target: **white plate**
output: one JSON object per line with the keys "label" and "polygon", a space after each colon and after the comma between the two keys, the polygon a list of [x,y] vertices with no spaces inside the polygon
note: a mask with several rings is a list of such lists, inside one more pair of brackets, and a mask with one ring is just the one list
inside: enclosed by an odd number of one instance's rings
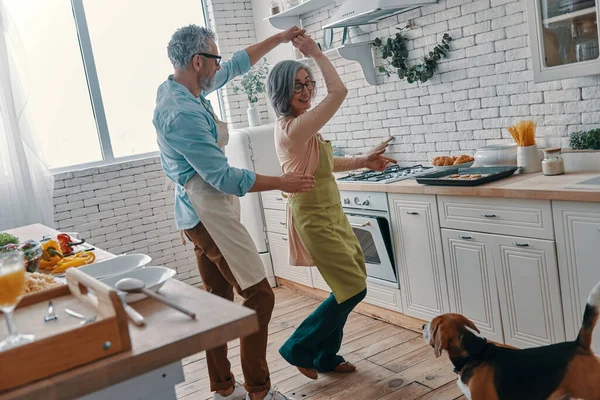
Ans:
{"label": "white plate", "polygon": [[[101,279],[100,280],[106,284],[116,289],[116,283],[123,278],[134,278],[142,280],[148,289],[156,292],[163,286],[166,281],[176,275],[176,271],[170,268],[155,266],[151,266],[132,270],[126,272]],[[126,296],[127,303],[131,303],[146,298],[146,294],[132,293]]]}
{"label": "white plate", "polygon": [[441,171],[446,170],[457,168],[467,168],[472,166],[474,162],[474,161],[470,162],[456,165],[446,166],[434,166],[434,168]]}
{"label": "white plate", "polygon": [[102,261],[79,267],[78,269],[97,279],[105,278],[114,275],[121,274],[121,273],[143,267],[151,262],[152,258],[150,256],[143,254],[124,254],[126,255],[121,255]]}

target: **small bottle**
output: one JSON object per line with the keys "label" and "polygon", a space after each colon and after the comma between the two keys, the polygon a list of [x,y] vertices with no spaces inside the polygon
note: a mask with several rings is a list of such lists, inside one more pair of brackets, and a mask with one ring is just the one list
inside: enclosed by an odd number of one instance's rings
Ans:
{"label": "small bottle", "polygon": [[280,13],[281,12],[281,8],[280,4],[278,0],[271,0],[270,3],[270,13],[272,16]]}
{"label": "small bottle", "polygon": [[552,148],[548,149],[544,149],[544,158],[542,162],[542,170],[544,175],[550,176],[563,174],[565,171],[564,166],[564,162],[560,148]]}

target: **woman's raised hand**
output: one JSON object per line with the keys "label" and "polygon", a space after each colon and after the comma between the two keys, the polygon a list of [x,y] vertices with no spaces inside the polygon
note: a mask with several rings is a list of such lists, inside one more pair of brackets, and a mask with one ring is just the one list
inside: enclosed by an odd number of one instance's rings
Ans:
{"label": "woman's raised hand", "polygon": [[293,45],[301,51],[305,56],[313,58],[317,55],[321,53],[321,51],[316,42],[308,35],[300,34],[293,39]]}

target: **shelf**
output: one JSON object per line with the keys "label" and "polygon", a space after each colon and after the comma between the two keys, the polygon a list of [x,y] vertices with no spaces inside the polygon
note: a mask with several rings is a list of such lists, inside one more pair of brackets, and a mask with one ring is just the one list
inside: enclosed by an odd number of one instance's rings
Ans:
{"label": "shelf", "polygon": [[[294,26],[301,26],[300,16],[326,6],[333,3],[335,0],[305,0],[303,3],[277,14],[264,19],[269,21],[274,28],[286,30]],[[285,0],[281,0],[282,3]]]}
{"label": "shelf", "polygon": [[596,13],[597,10],[595,6],[591,7],[585,9],[554,17],[543,20],[544,25],[547,25],[560,22],[566,21],[577,18],[583,16]]}
{"label": "shelf", "polygon": [[[324,54],[328,56],[337,52],[342,58],[353,61],[357,61],[360,65],[367,82],[372,85],[377,85],[376,72],[374,64],[372,49],[372,41],[367,41],[368,42],[350,43],[324,51]],[[300,62],[305,62],[311,60],[309,57],[296,60]]]}

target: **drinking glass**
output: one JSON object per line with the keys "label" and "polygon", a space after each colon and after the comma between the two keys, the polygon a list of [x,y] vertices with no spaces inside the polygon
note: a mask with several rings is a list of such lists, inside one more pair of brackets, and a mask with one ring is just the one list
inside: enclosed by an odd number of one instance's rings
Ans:
{"label": "drinking glass", "polygon": [[12,318],[12,314],[16,306],[23,295],[25,290],[25,265],[23,252],[15,249],[0,251],[0,309],[3,313],[8,326],[9,336],[0,343],[0,352],[15,347],[33,342],[36,339],[34,335],[19,334],[16,330],[15,325]]}

